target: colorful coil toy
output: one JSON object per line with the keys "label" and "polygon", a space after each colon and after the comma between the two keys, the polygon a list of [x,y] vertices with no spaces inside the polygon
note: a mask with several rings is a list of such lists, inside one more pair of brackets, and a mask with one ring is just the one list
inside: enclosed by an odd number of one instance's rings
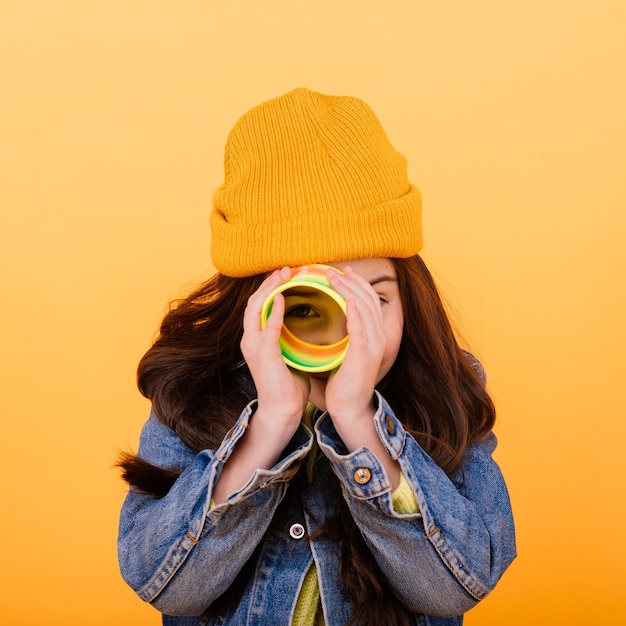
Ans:
{"label": "colorful coil toy", "polygon": [[[264,327],[271,313],[275,296],[281,292],[285,298],[285,321],[282,328],[279,343],[283,357],[287,365],[298,370],[311,373],[325,372],[335,369],[343,362],[348,346],[348,338],[345,326],[346,303],[343,297],[330,287],[326,274],[330,267],[319,263],[293,268],[291,278],[273,291],[265,300],[261,313],[261,326]],[[328,342],[323,339],[320,327],[326,328],[332,327],[335,335],[340,331],[341,339]],[[302,332],[297,331],[302,326]]]}

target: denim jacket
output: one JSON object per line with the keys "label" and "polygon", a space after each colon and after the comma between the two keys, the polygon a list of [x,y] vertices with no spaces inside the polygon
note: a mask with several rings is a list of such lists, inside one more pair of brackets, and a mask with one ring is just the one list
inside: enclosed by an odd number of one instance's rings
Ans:
{"label": "denim jacket", "polygon": [[[256,400],[247,406],[218,449],[192,453],[172,430],[151,415],[142,431],[138,455],[156,465],[183,470],[167,495],[159,499],[131,491],[124,502],[121,515],[118,546],[122,576],[138,595],[163,613],[163,624],[174,626],[244,626],[290,625],[301,584],[312,563],[316,566],[324,615],[327,626],[343,626],[352,614],[337,571],[341,546],[322,535],[307,541],[307,536],[327,520],[336,507],[326,487],[333,472],[339,478],[342,494],[367,544],[399,599],[414,614],[413,623],[422,626],[459,626],[464,613],[487,596],[515,556],[514,528],[508,494],[501,472],[491,456],[497,442],[493,434],[467,448],[462,470],[449,479],[405,429],[382,397],[377,393],[376,430],[389,455],[399,463],[419,503],[419,514],[399,514],[393,509],[390,483],[378,458],[364,447],[348,454],[327,413],[316,420],[313,433],[302,424],[284,455],[271,470],[258,469],[245,486],[211,509],[211,494],[222,469],[253,416]],[[304,507],[289,512],[290,518],[279,528],[269,525],[291,479],[311,449],[315,438],[320,448],[312,480],[303,493]],[[204,620],[197,617],[226,590],[260,543],[260,556],[241,600],[226,617]]]}

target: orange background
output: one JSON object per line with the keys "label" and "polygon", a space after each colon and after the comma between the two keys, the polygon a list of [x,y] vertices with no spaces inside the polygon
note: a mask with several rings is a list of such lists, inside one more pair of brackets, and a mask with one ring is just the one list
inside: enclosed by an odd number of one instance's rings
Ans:
{"label": "orange background", "polygon": [[623,462],[624,417],[626,171],[626,5],[620,0],[521,0],[469,2],[294,0],[199,2],[26,0],[2,3],[0,10],[0,233],[2,454],[2,622],[13,625],[157,625],[160,616],[134,596],[118,575],[115,550],[117,518],[125,490],[112,467],[117,448],[134,448],[149,406],[134,389],[135,364],[150,343],[167,302],[210,274],[208,217],[212,190],[221,182],[223,141],[236,119],[251,106],[298,86],[361,97],[374,107],[395,146],[408,157],[411,178],[424,193],[426,257],[473,347],[486,366],[499,412],[497,457],[508,479],[517,521],[520,556],[490,598],[467,615],[468,626],[616,624],[626,615]]}

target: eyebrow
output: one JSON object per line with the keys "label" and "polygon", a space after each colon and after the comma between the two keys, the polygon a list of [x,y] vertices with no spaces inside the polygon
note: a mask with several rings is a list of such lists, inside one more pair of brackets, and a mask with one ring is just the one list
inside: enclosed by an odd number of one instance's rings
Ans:
{"label": "eyebrow", "polygon": [[378,277],[370,281],[370,285],[374,286],[375,285],[382,282],[397,282],[397,278],[388,275],[385,275]]}

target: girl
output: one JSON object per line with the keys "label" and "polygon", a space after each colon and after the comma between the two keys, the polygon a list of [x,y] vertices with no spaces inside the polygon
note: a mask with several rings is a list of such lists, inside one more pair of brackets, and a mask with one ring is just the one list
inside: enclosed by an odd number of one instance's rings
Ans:
{"label": "girl", "polygon": [[[420,192],[407,181],[405,159],[393,149],[371,108],[355,98],[326,96],[300,88],[251,110],[239,120],[226,142],[225,182],[215,193],[211,221],[213,262],[219,273],[171,309],[164,319],[158,338],[139,364],[138,386],[154,408],[142,432],[138,454],[124,456],[120,463],[131,487],[120,516],[119,555],[123,576],[140,596],[162,612],[164,625],[409,625],[451,626],[463,623],[463,614],[491,591],[515,555],[514,529],[506,486],[491,455],[497,442],[491,431],[496,414],[484,386],[482,366],[458,345],[431,277],[418,254],[422,245]],[[286,367],[277,341],[285,318],[310,315],[310,311],[285,307],[285,297],[278,295],[263,329],[260,312],[267,296],[290,277],[290,268],[313,263],[327,263],[330,286],[347,301],[348,350],[343,363],[331,373],[306,375]]]}

